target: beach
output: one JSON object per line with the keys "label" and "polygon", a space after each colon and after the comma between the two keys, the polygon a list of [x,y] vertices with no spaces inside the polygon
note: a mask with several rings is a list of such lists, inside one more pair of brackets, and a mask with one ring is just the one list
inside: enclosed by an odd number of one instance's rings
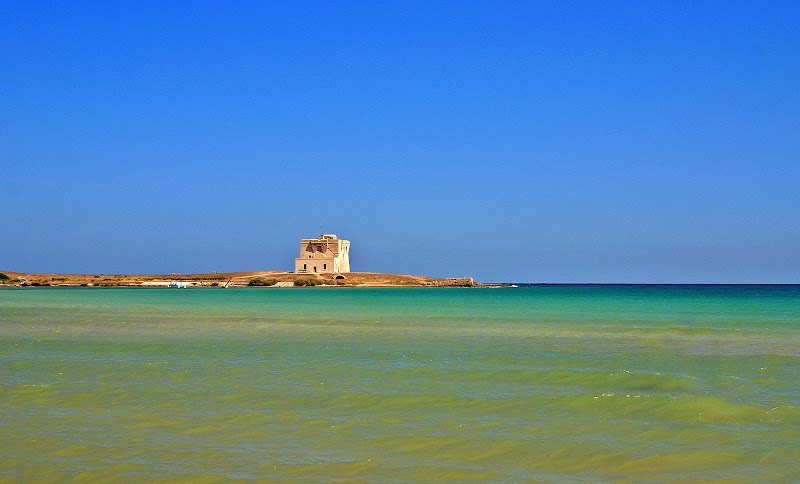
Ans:
{"label": "beach", "polygon": [[558,286],[510,288],[354,288],[345,291],[263,290],[254,288],[169,290],[154,288],[17,288],[0,290],[0,478],[13,480],[82,481],[394,481],[628,481],[717,480],[788,482],[796,479],[800,438],[800,286]]}

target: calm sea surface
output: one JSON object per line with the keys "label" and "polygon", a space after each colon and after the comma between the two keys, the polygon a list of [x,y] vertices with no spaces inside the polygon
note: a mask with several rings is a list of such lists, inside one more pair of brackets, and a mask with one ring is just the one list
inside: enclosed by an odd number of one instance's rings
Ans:
{"label": "calm sea surface", "polygon": [[797,481],[800,475],[800,286],[533,286],[493,289],[382,288],[242,289],[38,288],[0,290],[0,479],[63,481],[394,481],[657,481],[668,480]]}

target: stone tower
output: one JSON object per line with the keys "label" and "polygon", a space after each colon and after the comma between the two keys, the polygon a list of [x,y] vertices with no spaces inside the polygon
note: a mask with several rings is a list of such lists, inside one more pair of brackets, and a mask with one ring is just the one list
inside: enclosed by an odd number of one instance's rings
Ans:
{"label": "stone tower", "polygon": [[301,239],[300,246],[300,257],[295,259],[295,273],[345,273],[350,272],[349,255],[350,241],[337,238],[336,234],[323,234],[314,239]]}

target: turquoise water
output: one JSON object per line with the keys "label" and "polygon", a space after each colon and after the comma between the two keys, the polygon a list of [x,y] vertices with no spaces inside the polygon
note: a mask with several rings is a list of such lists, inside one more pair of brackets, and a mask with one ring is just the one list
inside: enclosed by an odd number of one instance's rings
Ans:
{"label": "turquoise water", "polygon": [[394,481],[670,481],[674,480],[797,481],[800,463],[800,286],[611,286],[540,286],[493,289],[418,288],[202,289],[121,288],[36,288],[0,290],[0,479],[62,481]]}

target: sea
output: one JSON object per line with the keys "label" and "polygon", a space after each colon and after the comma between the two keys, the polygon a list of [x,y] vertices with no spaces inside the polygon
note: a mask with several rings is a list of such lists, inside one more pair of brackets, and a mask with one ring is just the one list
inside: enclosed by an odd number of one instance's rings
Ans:
{"label": "sea", "polygon": [[800,478],[800,285],[529,285],[497,288],[73,288],[69,287],[0,289],[0,481],[7,482],[544,482],[798,482]]}

